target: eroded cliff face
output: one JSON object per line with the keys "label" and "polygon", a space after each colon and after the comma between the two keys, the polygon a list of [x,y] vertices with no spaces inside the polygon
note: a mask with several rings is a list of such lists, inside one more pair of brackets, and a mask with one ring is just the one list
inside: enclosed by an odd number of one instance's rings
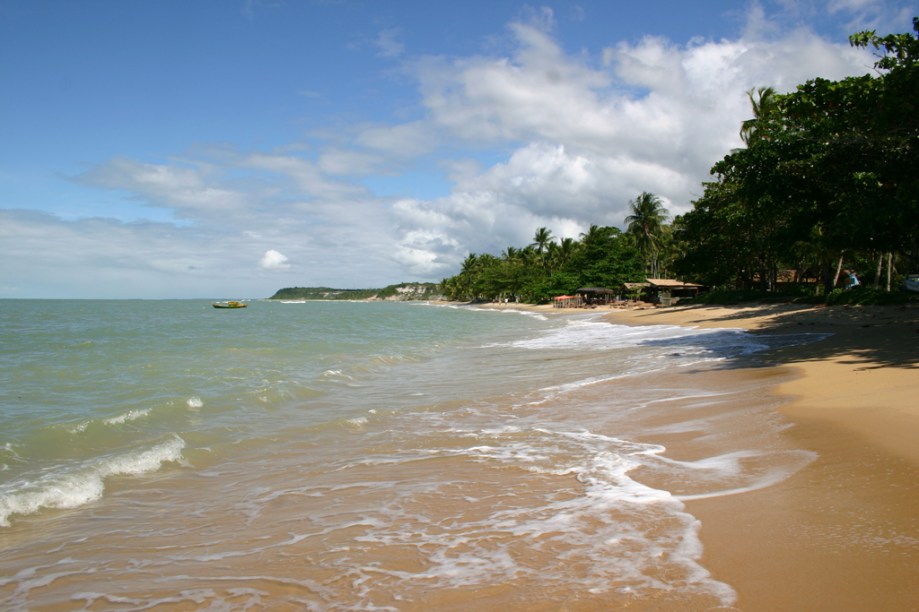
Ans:
{"label": "eroded cliff face", "polygon": [[441,293],[439,287],[425,284],[406,284],[393,287],[395,293],[381,298],[390,301],[436,300],[444,298]]}

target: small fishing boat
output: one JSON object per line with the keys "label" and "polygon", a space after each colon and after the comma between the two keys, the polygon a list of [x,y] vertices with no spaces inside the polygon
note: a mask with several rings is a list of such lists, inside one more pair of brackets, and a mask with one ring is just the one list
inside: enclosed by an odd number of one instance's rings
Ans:
{"label": "small fishing boat", "polygon": [[247,304],[237,301],[228,301],[224,302],[216,302],[211,305],[215,308],[220,308],[224,309],[231,308],[246,308]]}

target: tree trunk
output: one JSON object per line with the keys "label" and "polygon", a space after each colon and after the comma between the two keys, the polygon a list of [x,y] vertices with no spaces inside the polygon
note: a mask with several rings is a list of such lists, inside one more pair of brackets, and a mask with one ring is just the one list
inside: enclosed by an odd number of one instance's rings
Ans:
{"label": "tree trunk", "polygon": [[878,290],[880,283],[880,279],[883,266],[883,253],[879,253],[879,255],[874,283],[873,288]]}
{"label": "tree trunk", "polygon": [[891,291],[892,261],[892,252],[888,252],[887,273],[886,291],[889,292]]}
{"label": "tree trunk", "polygon": [[835,275],[833,281],[833,288],[835,288],[838,282],[839,276],[840,276],[843,263],[844,259],[844,253],[841,253],[836,269]]}
{"label": "tree trunk", "polygon": [[824,270],[823,276],[824,290],[824,294],[829,294],[836,286],[842,267],[844,254],[841,254],[836,268],[835,275],[831,276],[833,274],[832,269],[832,262],[826,259],[823,264]]}

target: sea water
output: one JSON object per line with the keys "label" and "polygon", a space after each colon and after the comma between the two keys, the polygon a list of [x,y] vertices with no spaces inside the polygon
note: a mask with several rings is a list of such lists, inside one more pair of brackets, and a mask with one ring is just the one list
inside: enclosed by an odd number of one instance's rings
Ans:
{"label": "sea water", "polygon": [[[756,389],[711,384],[705,375],[772,346],[808,341],[806,336],[756,336],[737,330],[708,330],[663,326],[629,327],[608,323],[595,313],[573,315],[412,303],[251,301],[246,309],[217,310],[204,301],[0,301],[0,608],[143,609],[159,606],[187,609],[428,609],[465,607],[546,609],[635,605],[731,606],[736,593],[703,566],[699,521],[686,509],[689,499],[747,492],[784,479],[814,458],[783,441],[781,421]],[[668,450],[669,441],[690,440],[694,451],[678,458]]]}

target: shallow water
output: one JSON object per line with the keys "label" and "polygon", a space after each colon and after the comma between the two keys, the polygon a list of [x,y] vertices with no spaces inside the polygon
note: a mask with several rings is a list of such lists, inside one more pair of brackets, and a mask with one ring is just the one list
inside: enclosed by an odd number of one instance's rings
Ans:
{"label": "shallow water", "polygon": [[[766,380],[725,387],[705,372],[772,345],[807,341],[807,337],[755,337],[737,330],[695,330],[665,326],[633,328],[604,323],[595,315],[550,315],[417,304],[255,301],[243,310],[215,310],[202,301],[4,301],[0,310],[0,548],[0,603],[4,608],[139,609],[160,605],[178,608],[413,609],[456,606],[570,608],[650,603],[696,607],[729,606],[735,597],[732,587],[713,578],[700,562],[699,522],[685,509],[684,500],[738,493],[779,482],[814,458],[787,445],[779,434],[784,426],[764,400]],[[668,451],[669,442],[690,439],[693,452],[678,458]]]}

